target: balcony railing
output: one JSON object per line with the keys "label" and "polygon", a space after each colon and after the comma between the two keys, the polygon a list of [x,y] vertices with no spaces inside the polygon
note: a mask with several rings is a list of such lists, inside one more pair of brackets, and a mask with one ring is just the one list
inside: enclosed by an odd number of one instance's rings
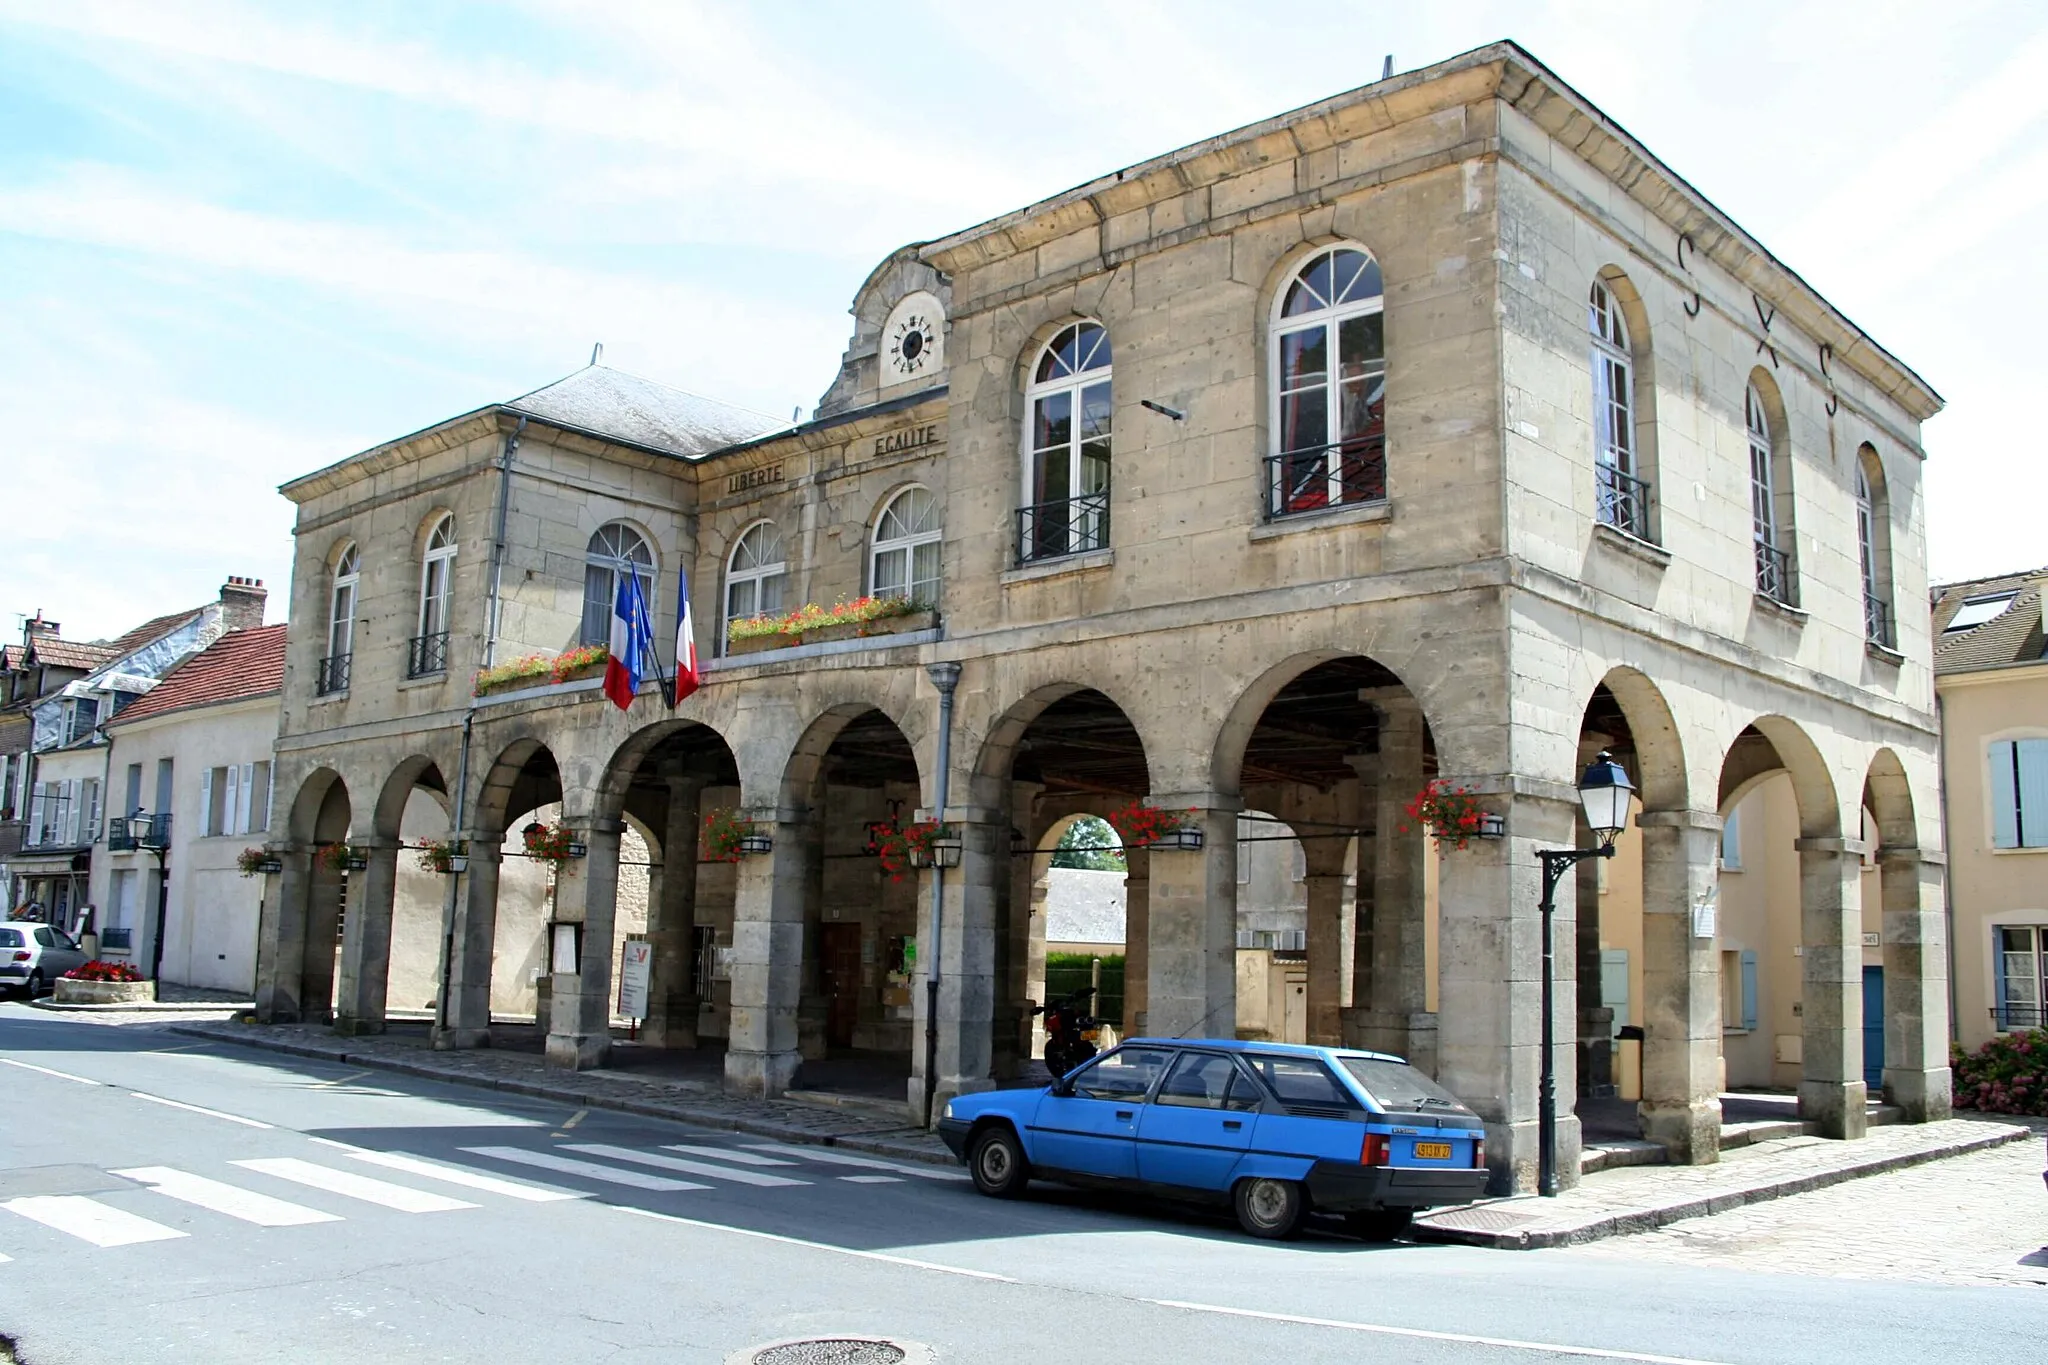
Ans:
{"label": "balcony railing", "polygon": [[340,654],[321,659],[318,664],[315,683],[316,694],[323,696],[347,692],[350,682],[352,654]]}
{"label": "balcony railing", "polygon": [[449,635],[446,631],[413,637],[408,643],[407,675],[410,680],[446,672]]}
{"label": "balcony railing", "polygon": [[2032,1003],[2004,1003],[1996,1006],[1991,1011],[1997,1028],[2002,1031],[2028,1030],[2048,1027],[2048,1013],[2041,1005]]}
{"label": "balcony railing", "polygon": [[1104,490],[1074,498],[1027,506],[1018,511],[1018,562],[1029,563],[1104,549],[1109,546],[1109,492]]}
{"label": "balcony railing", "polygon": [[1873,592],[1866,591],[1864,599],[1864,616],[1867,642],[1889,649],[1894,649],[1896,645],[1891,605]]}
{"label": "balcony railing", "polygon": [[107,841],[110,851],[159,850],[170,847],[172,815],[167,812],[152,814],[141,814],[130,817],[113,817],[106,822]]}
{"label": "balcony railing", "polygon": [[1649,540],[1650,483],[1605,463],[1595,465],[1597,513],[1601,522],[1645,541]]}
{"label": "balcony railing", "polygon": [[1756,592],[1784,606],[1793,606],[1793,573],[1789,552],[1760,539],[1755,542]]}
{"label": "balcony railing", "polygon": [[1268,517],[1273,519],[1325,510],[1334,507],[1382,502],[1387,499],[1385,443],[1377,438],[1367,441],[1354,441],[1281,453],[1265,459]]}

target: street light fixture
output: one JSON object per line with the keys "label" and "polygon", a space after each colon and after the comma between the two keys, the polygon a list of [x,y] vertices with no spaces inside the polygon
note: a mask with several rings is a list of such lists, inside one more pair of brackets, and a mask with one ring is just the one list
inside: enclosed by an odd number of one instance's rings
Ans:
{"label": "street light fixture", "polygon": [[1635,790],[1625,770],[1603,749],[1580,777],[1578,792],[1585,819],[1598,844],[1590,849],[1538,850],[1543,870],[1541,914],[1541,1049],[1539,1103],[1539,1195],[1552,1198],[1558,1193],[1554,1043],[1554,892],[1565,871],[1590,858],[1613,858],[1615,837],[1626,825]]}

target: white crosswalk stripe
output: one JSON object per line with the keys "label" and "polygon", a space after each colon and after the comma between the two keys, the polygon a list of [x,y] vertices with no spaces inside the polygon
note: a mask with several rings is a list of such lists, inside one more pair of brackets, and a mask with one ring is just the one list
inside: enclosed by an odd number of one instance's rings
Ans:
{"label": "white crosswalk stripe", "polygon": [[113,1174],[142,1183],[161,1195],[265,1227],[294,1226],[342,1220],[338,1216],[171,1168],[151,1167],[116,1170]]}
{"label": "white crosswalk stripe", "polygon": [[844,1182],[864,1184],[905,1183],[903,1177],[889,1175],[843,1175],[836,1178]]}
{"label": "white crosswalk stripe", "polygon": [[850,1154],[831,1149],[797,1147],[778,1143],[755,1142],[743,1144],[753,1150],[829,1164],[893,1173],[940,1181],[967,1181],[966,1172],[933,1166],[924,1166]]}
{"label": "white crosswalk stripe", "polygon": [[508,1180],[460,1168],[432,1163],[407,1153],[349,1150],[347,1154],[354,1159],[427,1178],[530,1202],[547,1202],[587,1198],[587,1194]]}
{"label": "white crosswalk stripe", "polygon": [[663,1155],[603,1144],[566,1144],[567,1149],[595,1156],[641,1164],[758,1187],[788,1187],[808,1185],[814,1182],[751,1170],[720,1165],[698,1160]]}
{"label": "white crosswalk stripe", "polygon": [[607,1166],[548,1153],[503,1146],[465,1147],[467,1152],[499,1160],[562,1172],[604,1182],[657,1191],[689,1191],[710,1189],[706,1185]]}
{"label": "white crosswalk stripe", "polygon": [[430,1192],[417,1190],[293,1158],[262,1158],[235,1161],[235,1165],[286,1180],[409,1213],[424,1213],[476,1208],[475,1204]]}
{"label": "white crosswalk stripe", "polygon": [[665,1144],[667,1150],[689,1153],[726,1162],[762,1167],[791,1167],[797,1165],[795,1161],[766,1156],[733,1148],[704,1145],[680,1144]]}
{"label": "white crosswalk stripe", "polygon": [[102,1248],[187,1237],[186,1233],[83,1196],[31,1196],[17,1198],[0,1205],[9,1211]]}

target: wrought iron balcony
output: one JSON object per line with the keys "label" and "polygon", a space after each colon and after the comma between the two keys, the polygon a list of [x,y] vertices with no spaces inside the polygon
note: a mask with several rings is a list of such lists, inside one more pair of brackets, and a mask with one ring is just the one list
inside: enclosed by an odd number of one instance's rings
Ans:
{"label": "wrought iron balcony", "polygon": [[1887,649],[1896,649],[1896,644],[1891,605],[1874,593],[1866,590],[1864,601],[1864,617],[1867,641]]}
{"label": "wrought iron balcony", "polygon": [[316,695],[329,695],[343,693],[348,690],[350,681],[352,654],[346,653],[320,659],[317,669],[315,684]]}
{"label": "wrought iron balcony", "polygon": [[124,817],[112,817],[106,821],[106,842],[110,851],[118,852],[133,851],[138,847],[138,841],[131,827],[131,819]]}
{"label": "wrought iron balcony", "polygon": [[1755,542],[1756,592],[1786,607],[1794,606],[1794,578],[1789,552],[1759,538]]}
{"label": "wrought iron balcony", "polygon": [[129,817],[114,817],[107,821],[107,841],[110,851],[133,851],[139,849],[157,851],[170,847],[172,815],[167,812],[152,814],[140,814]]}
{"label": "wrought iron balcony", "polygon": [[1109,546],[1109,494],[1107,489],[1071,499],[1048,502],[1021,508],[1018,513],[1018,562],[1029,563],[1104,549]]}
{"label": "wrought iron balcony", "polygon": [[1334,507],[1375,503],[1387,500],[1385,442],[1378,437],[1286,452],[1265,458],[1268,519],[1327,510]]}
{"label": "wrought iron balcony", "polygon": [[2029,1030],[2048,1027],[2048,1013],[2041,1005],[2033,1003],[2000,1003],[1991,1011],[1997,1028],[2001,1031]]}
{"label": "wrought iron balcony", "polygon": [[414,679],[446,672],[449,634],[445,631],[413,637],[408,643],[407,678]]}
{"label": "wrought iron balcony", "polygon": [[1648,482],[1611,465],[1601,463],[1595,465],[1597,513],[1601,522],[1642,540],[1649,540],[1649,519],[1651,488]]}

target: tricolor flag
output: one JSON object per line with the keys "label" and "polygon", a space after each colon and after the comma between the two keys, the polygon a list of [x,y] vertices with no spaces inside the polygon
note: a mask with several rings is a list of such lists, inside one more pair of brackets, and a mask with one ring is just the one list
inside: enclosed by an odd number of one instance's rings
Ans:
{"label": "tricolor flag", "polygon": [[702,679],[694,641],[694,626],[687,575],[686,570],[680,575],[679,592],[679,617],[675,653],[676,662],[673,691],[670,700],[671,707],[677,705],[700,687]]}
{"label": "tricolor flag", "polygon": [[635,567],[629,563],[618,577],[618,589],[609,642],[609,656],[603,686],[604,694],[622,710],[629,708],[648,668],[656,664],[651,618]]}

